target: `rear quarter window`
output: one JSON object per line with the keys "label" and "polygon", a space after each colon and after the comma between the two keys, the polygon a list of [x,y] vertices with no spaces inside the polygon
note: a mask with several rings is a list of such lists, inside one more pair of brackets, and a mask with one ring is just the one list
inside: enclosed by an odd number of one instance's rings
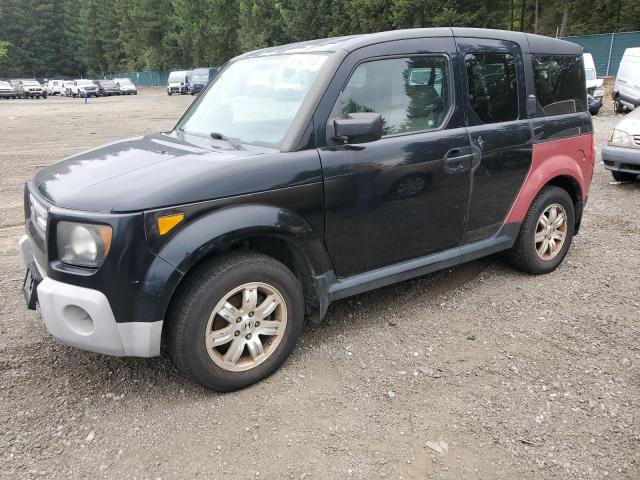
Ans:
{"label": "rear quarter window", "polygon": [[536,95],[539,106],[545,116],[558,115],[586,111],[586,91],[585,74],[581,56],[541,55],[532,57]]}

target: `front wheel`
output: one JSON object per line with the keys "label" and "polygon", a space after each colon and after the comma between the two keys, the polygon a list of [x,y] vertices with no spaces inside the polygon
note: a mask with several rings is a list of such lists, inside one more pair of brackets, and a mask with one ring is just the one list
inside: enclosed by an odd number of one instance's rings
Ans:
{"label": "front wheel", "polygon": [[624,113],[625,109],[624,105],[622,103],[619,99],[616,99],[614,102],[614,108],[615,112],[620,113]]}
{"label": "front wheel", "polygon": [[193,273],[172,304],[168,320],[168,344],[171,355],[179,369],[205,388],[220,391],[232,391],[246,387],[267,377],[279,368],[292,351],[302,330],[304,315],[303,296],[297,279],[287,267],[273,258],[258,253],[246,252],[222,257],[205,263]]}
{"label": "front wheel", "polygon": [[637,177],[637,175],[635,174],[624,172],[615,171],[611,171],[613,178],[617,181],[623,182],[624,181],[634,181]]}
{"label": "front wheel", "polygon": [[523,222],[518,236],[514,245],[507,254],[511,264],[516,268],[529,274],[546,274],[556,269],[565,257],[572,241],[575,225],[575,211],[572,198],[566,190],[555,186],[548,186],[543,188],[531,205]]}

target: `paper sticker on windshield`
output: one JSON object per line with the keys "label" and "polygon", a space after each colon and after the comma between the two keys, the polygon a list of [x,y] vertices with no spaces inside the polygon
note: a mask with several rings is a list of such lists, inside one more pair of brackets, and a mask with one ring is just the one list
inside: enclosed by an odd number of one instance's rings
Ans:
{"label": "paper sticker on windshield", "polygon": [[326,60],[327,56],[326,55],[304,54],[294,54],[287,57],[286,67],[291,67],[299,69],[314,71],[318,70]]}

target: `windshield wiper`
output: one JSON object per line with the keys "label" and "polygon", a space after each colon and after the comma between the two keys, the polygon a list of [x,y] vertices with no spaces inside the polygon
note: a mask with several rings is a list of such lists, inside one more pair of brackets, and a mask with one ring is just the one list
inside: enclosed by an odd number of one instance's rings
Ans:
{"label": "windshield wiper", "polygon": [[240,143],[235,140],[228,137],[220,133],[216,132],[211,132],[210,135],[213,139],[226,141],[227,142],[233,147],[238,150],[239,150],[243,149]]}

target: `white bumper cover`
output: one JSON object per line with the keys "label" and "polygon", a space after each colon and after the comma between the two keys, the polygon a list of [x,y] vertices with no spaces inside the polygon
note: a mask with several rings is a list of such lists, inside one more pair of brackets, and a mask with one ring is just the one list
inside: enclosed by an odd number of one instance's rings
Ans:
{"label": "white bumper cover", "polygon": [[[36,264],[44,278],[37,288],[38,300],[46,327],[50,334],[66,344],[90,351],[118,356],[152,357],[159,355],[162,328],[163,322],[137,322],[117,323],[107,298],[102,292],[60,282],[45,276],[42,268]],[[22,259],[27,267],[34,260],[28,236],[24,235],[19,242]]]}

